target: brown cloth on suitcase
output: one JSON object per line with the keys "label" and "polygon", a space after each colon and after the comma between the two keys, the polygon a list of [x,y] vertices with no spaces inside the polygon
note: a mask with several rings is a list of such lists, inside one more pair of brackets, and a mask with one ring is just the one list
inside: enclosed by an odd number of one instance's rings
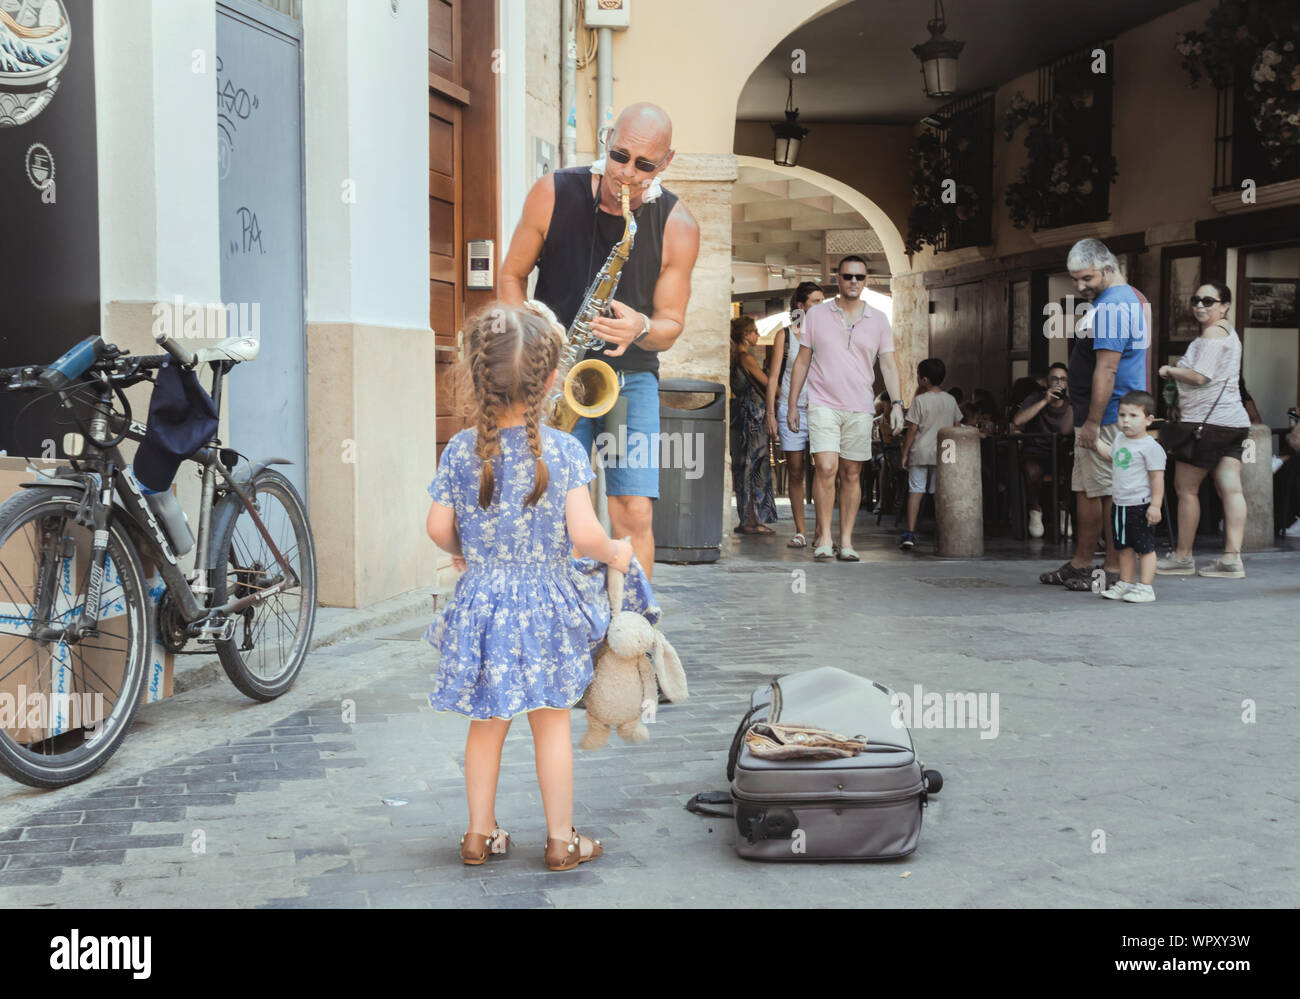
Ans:
{"label": "brown cloth on suitcase", "polygon": [[754,757],[772,760],[846,758],[856,756],[866,748],[868,741],[865,736],[846,737],[816,726],[792,724],[772,724],[760,723],[751,726],[745,736],[745,745]]}

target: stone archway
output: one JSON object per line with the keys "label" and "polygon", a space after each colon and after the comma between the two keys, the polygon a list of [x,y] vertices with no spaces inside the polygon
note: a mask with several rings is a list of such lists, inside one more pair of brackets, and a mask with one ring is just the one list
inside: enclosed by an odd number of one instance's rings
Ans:
{"label": "stone archway", "polygon": [[[853,188],[834,178],[803,167],[779,167],[782,177],[803,180],[820,188],[849,204],[865,219],[880,239],[892,275],[902,274],[910,270],[901,234],[891,218],[872,201]],[[773,166],[770,160],[744,155],[736,155],[737,165],[772,170]]]}

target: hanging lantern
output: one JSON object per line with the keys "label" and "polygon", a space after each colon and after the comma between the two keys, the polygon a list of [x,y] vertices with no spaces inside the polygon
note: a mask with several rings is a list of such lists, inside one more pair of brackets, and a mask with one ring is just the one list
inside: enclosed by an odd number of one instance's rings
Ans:
{"label": "hanging lantern", "polygon": [[934,16],[927,26],[932,37],[926,42],[911,49],[921,62],[925,94],[932,98],[947,98],[956,94],[956,63],[965,42],[944,39],[945,26],[942,0],[936,0]]}
{"label": "hanging lantern", "polygon": [[776,165],[791,167],[796,165],[802,139],[810,131],[797,123],[798,109],[793,107],[793,83],[792,78],[789,82],[789,89],[784,122],[771,124],[775,136],[773,160]]}

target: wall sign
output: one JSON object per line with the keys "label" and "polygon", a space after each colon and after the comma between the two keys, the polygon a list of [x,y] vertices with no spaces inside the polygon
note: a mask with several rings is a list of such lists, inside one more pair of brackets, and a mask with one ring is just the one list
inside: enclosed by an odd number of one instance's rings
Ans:
{"label": "wall sign", "polygon": [[[51,362],[73,344],[100,331],[97,160],[93,50],[93,19],[90,0],[0,0],[0,189],[3,193],[5,231],[0,245],[0,367]],[[15,429],[14,418],[35,396],[0,392],[0,448],[11,454],[61,456],[66,419],[51,399],[30,406]]]}

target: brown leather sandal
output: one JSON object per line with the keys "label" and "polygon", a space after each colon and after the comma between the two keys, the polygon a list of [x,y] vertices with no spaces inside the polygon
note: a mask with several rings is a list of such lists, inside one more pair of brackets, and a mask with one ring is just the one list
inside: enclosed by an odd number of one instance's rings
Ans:
{"label": "brown leather sandal", "polygon": [[494,823],[493,832],[486,836],[468,831],[461,839],[460,844],[462,861],[467,865],[481,865],[493,854],[505,855],[508,851],[510,840],[509,834]]}
{"label": "brown leather sandal", "polygon": [[[571,827],[572,836],[570,840],[548,837],[545,855],[546,866],[552,871],[563,871],[575,868],[581,863],[588,862],[602,856],[603,848],[600,840],[580,836],[575,828]],[[592,851],[589,856],[582,856],[581,841],[585,839],[592,844]]]}

